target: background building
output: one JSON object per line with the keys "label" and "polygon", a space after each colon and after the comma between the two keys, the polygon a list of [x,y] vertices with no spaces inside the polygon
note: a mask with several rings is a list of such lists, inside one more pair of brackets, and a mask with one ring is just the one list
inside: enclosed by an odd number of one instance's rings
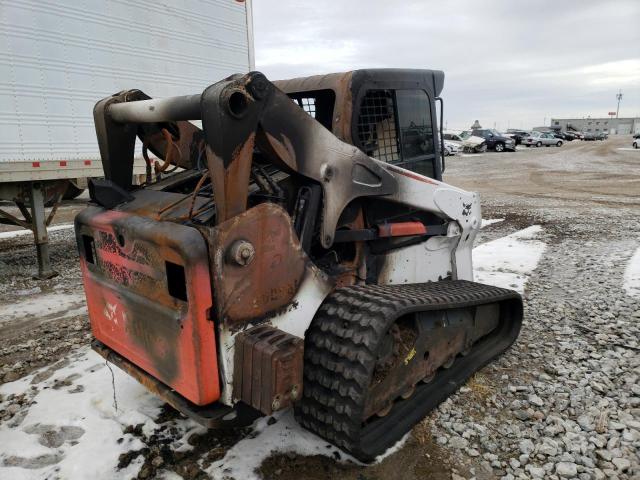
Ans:
{"label": "background building", "polygon": [[573,129],[579,131],[596,133],[603,132],[610,134],[623,134],[640,133],[640,117],[630,118],[612,118],[606,117],[604,118],[586,118],[558,119],[552,118],[550,126],[552,129],[569,130]]}

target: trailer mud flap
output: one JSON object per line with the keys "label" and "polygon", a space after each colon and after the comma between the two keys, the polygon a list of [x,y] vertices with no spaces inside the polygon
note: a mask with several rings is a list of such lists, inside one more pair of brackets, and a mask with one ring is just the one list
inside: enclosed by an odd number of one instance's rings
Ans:
{"label": "trailer mud flap", "polygon": [[206,241],[196,229],[174,223],[157,221],[120,211],[89,207],[76,217],[76,234],[80,256],[83,279],[92,330],[95,338],[196,405],[204,405],[218,400],[220,393],[214,326],[209,316],[212,306],[211,280],[209,274]]}

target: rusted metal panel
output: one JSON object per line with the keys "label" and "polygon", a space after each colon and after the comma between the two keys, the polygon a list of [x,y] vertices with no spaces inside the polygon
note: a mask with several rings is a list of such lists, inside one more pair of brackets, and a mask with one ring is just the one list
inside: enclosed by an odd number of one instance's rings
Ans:
{"label": "rusted metal panel", "polygon": [[196,229],[168,222],[160,222],[126,212],[89,207],[76,217],[76,232],[86,297],[93,334],[99,340],[197,405],[213,402],[220,397],[214,327],[208,316],[212,305],[211,281],[209,273],[206,243]]}
{"label": "rusted metal panel", "polygon": [[349,72],[328,74],[274,81],[274,85],[285,93],[312,92],[315,90],[332,90],[335,95],[335,102],[332,123],[332,132],[343,141],[353,145],[351,132],[352,112],[353,108],[352,103],[352,98],[351,83],[353,72]]}
{"label": "rusted metal panel", "polygon": [[303,378],[303,356],[304,340],[299,337],[289,334],[269,325],[261,325],[239,333],[235,338],[234,397],[250,405],[265,414],[288,407],[299,398],[302,392]]}
{"label": "rusted metal panel", "polygon": [[216,200],[217,222],[222,222],[246,210],[249,186],[249,182],[255,139],[255,133],[251,132],[241,145],[234,152],[230,163],[225,166],[225,159],[217,154],[207,145],[206,154],[212,183]]}
{"label": "rusted metal panel", "polygon": [[[250,320],[259,321],[289,305],[300,287],[305,273],[305,268],[309,260],[301,248],[292,226],[290,217],[284,209],[272,203],[263,203],[213,228],[209,236],[216,305],[218,318],[233,329]],[[238,262],[234,252],[237,247],[238,242],[247,242],[253,250],[250,261],[244,264]]]}

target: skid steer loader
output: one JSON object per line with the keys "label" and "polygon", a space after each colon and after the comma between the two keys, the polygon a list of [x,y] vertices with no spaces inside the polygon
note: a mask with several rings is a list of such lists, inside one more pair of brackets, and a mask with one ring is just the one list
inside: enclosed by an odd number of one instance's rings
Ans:
{"label": "skid steer loader", "polygon": [[[93,110],[105,177],[90,184],[91,203],[74,221],[95,349],[184,414],[211,428],[246,425],[258,416],[293,406],[298,423],[366,462],[384,452],[471,375],[509,347],[517,337],[522,322],[522,300],[517,292],[473,282],[472,246],[481,222],[479,196],[442,183],[443,160],[436,111],[445,76],[440,70],[366,70],[273,82],[258,72],[231,76],[192,96],[153,100],[139,90],[124,91],[99,101]],[[147,165],[147,183],[139,187],[130,185],[137,138]]]}

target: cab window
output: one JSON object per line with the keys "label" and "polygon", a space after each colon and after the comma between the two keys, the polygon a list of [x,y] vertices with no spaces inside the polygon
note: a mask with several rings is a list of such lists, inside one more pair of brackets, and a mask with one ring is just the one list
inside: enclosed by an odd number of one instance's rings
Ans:
{"label": "cab window", "polygon": [[431,119],[431,112],[428,98],[425,92],[421,90],[397,90],[396,95],[400,130],[402,155],[404,163],[434,155],[435,155],[435,150],[433,130]]}
{"label": "cab window", "polygon": [[288,96],[307,113],[318,121],[326,128],[330,130],[332,129],[333,112],[335,103],[335,94],[333,90],[317,90],[311,91],[289,93]]}
{"label": "cab window", "polygon": [[357,126],[358,145],[366,154],[383,161],[395,164],[429,177],[435,177],[435,166],[436,160],[434,127],[432,123],[431,101],[424,90],[368,90],[361,102]]}

